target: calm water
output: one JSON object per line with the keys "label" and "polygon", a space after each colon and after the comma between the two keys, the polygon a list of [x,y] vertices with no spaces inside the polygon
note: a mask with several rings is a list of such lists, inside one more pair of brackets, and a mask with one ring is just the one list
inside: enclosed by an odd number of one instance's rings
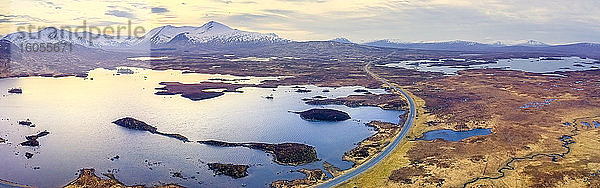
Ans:
{"label": "calm water", "polygon": [[446,129],[443,129],[439,130],[435,130],[424,133],[424,135],[418,140],[425,140],[429,141],[437,139],[441,139],[449,141],[454,141],[454,142],[463,140],[470,137],[477,136],[487,135],[491,134],[491,129],[474,129],[466,131],[457,131]]}
{"label": "calm water", "polygon": [[536,73],[551,73],[557,71],[570,71],[593,70],[599,70],[600,64],[594,62],[597,60],[589,59],[584,59],[577,57],[561,57],[562,60],[544,60],[544,58],[515,59],[501,59],[496,62],[498,63],[493,63],[465,66],[431,66],[432,64],[442,62],[439,60],[434,61],[430,60],[404,61],[397,63],[391,63],[379,66],[382,66],[412,69],[429,72],[441,72],[450,75],[456,74],[458,70],[473,69],[498,68],[509,70],[517,70]]}
{"label": "calm water", "polygon": [[[195,102],[178,96],[157,96],[154,89],[162,81],[177,81],[187,83],[194,83],[213,78],[237,78],[232,76],[197,74],[182,74],[178,71],[155,71],[135,69],[136,75],[113,75],[116,71],[97,69],[89,73],[93,80],[78,78],[21,78],[0,80],[0,137],[8,139],[8,143],[0,144],[0,179],[41,187],[61,187],[77,177],[76,172],[82,168],[95,168],[97,176],[110,170],[126,185],[138,184],[177,183],[185,186],[234,187],[245,185],[249,187],[264,187],[274,180],[303,178],[303,174],[289,171],[304,168],[321,168],[324,160],[344,169],[351,167],[351,163],[341,160],[343,153],[354,147],[356,143],[375,133],[363,124],[372,120],[396,122],[402,112],[385,110],[375,107],[351,108],[337,105],[329,106],[312,106],[304,104],[301,99],[321,95],[331,98],[350,95],[357,87],[327,88],[307,87],[312,93],[297,93],[292,87],[266,88],[242,88],[243,93],[229,93],[217,98]],[[264,152],[245,148],[221,148],[192,143],[184,143],[175,139],[144,132],[130,130],[111,124],[114,120],[130,116],[157,127],[159,131],[185,135],[191,140],[215,139],[233,142],[265,142],[270,143],[297,142],[315,146],[321,161],[297,167],[277,165],[272,162],[272,157]],[[323,107],[338,109],[349,113],[353,119],[341,122],[309,122],[288,111],[297,111]],[[214,176],[205,164],[211,162],[249,164],[249,176],[235,180],[226,176]],[[41,146],[33,148],[18,146],[20,142],[25,141],[24,136],[34,134],[47,129],[51,134],[39,139]],[[30,119],[37,127],[19,126],[16,121]],[[24,94],[8,94],[8,88],[23,88]],[[266,78],[252,78],[239,83],[257,83]],[[187,179],[171,177],[173,172],[181,172]],[[30,159],[24,158],[25,151],[36,154]],[[384,93],[384,90],[369,90],[374,93]],[[116,160],[109,160],[117,154],[121,158]],[[272,101],[263,97],[273,95]],[[324,88],[331,91],[324,94]]]}

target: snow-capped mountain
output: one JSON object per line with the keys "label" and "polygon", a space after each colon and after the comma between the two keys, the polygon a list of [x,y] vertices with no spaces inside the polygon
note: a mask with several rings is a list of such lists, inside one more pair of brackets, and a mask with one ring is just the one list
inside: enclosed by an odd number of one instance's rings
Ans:
{"label": "snow-capped mountain", "polygon": [[416,49],[439,50],[466,50],[471,51],[478,50],[482,50],[486,51],[491,49],[509,47],[545,47],[552,46],[538,41],[532,40],[527,40],[513,41],[505,42],[499,41],[492,43],[484,43],[469,41],[465,41],[457,40],[453,41],[435,42],[403,42],[396,40],[385,39],[366,43],[363,44],[365,45],[381,47],[401,48]]}
{"label": "snow-capped mountain", "polygon": [[341,37],[336,38],[329,41],[335,42],[344,43],[345,43],[349,44],[354,43],[349,40],[349,39]]}
{"label": "snow-capped mountain", "polygon": [[49,43],[66,42],[71,44],[84,46],[90,48],[116,47],[125,46],[126,38],[117,38],[117,37],[101,35],[88,32],[79,32],[75,33],[68,30],[63,30],[53,27],[48,27],[43,29],[36,32],[27,32],[23,31],[9,34],[2,38],[11,42],[16,45],[24,44],[29,43]]}
{"label": "snow-capped mountain", "polygon": [[549,46],[549,45],[539,41],[533,40],[529,40],[527,41],[520,41],[513,45],[511,46],[520,46],[537,47],[544,47]]}
{"label": "snow-capped mountain", "polygon": [[266,34],[254,32],[250,32],[233,29],[220,23],[213,21],[211,21],[199,27],[193,27],[189,26],[179,27],[168,25],[152,29],[143,38],[130,41],[129,44],[134,47],[167,48],[205,47],[218,49],[227,48],[237,48],[250,47],[260,45],[264,45],[290,42],[289,40],[278,37],[277,35],[272,33]]}
{"label": "snow-capped mountain", "polygon": [[157,48],[191,48],[198,47],[219,49],[230,48],[238,48],[251,47],[271,44],[292,42],[289,40],[278,37],[276,34],[265,34],[254,32],[250,32],[233,29],[216,21],[211,21],[199,27],[187,26],[179,27],[168,25],[152,29],[141,38],[128,38],[124,36],[119,37],[95,34],[88,32],[82,32],[76,33],[66,30],[61,30],[53,27],[49,27],[36,32],[18,32],[9,34],[2,38],[15,44],[32,43],[47,43],[66,42],[91,48],[112,49],[134,49],[145,50]]}
{"label": "snow-capped mountain", "polygon": [[385,40],[380,40],[372,42],[364,43],[364,45],[380,47],[398,48],[415,49],[438,50],[486,50],[490,48],[494,48],[498,46],[494,44],[487,44],[469,41],[461,41],[461,40],[441,42],[417,42],[413,43],[405,42],[400,42],[396,40],[391,40],[387,39]]}
{"label": "snow-capped mountain", "polygon": [[518,53],[527,52],[533,52],[537,53],[541,52],[554,53],[559,53],[567,55],[580,56],[591,56],[596,57],[596,54],[600,54],[600,44],[596,43],[578,43],[559,45],[550,45],[540,42],[532,40],[511,42],[508,44],[502,42],[498,42],[490,44],[476,42],[464,41],[430,42],[416,42],[414,43],[400,42],[396,40],[381,40],[377,41],[365,43],[363,45],[378,47],[410,49],[427,50],[444,50],[453,51],[476,52],[520,52]]}

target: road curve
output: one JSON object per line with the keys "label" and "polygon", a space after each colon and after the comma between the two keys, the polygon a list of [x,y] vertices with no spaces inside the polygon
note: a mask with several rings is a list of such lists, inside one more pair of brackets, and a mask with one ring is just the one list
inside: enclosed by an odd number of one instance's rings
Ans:
{"label": "road curve", "polygon": [[370,71],[369,67],[371,63],[368,63],[364,68],[367,73],[374,78],[382,82],[390,87],[394,90],[400,93],[407,98],[410,108],[408,117],[404,124],[400,133],[393,142],[388,145],[380,154],[357,167],[353,169],[349,172],[334,178],[326,182],[316,186],[320,188],[328,187],[332,187],[342,183],[349,180],[354,177],[366,171],[375,165],[390,154],[401,142],[407,134],[409,129],[413,124],[414,120],[416,116],[416,108],[413,99],[403,90],[391,84],[387,81],[379,77],[375,74]]}

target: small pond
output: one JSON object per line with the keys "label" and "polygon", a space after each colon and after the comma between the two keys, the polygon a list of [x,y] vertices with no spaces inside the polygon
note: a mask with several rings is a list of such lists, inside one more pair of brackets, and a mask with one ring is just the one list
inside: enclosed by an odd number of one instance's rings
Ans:
{"label": "small pond", "polygon": [[466,131],[457,131],[446,129],[441,129],[439,130],[435,130],[424,133],[424,135],[420,138],[417,139],[420,140],[424,140],[429,141],[437,139],[441,139],[454,142],[463,140],[470,137],[477,136],[487,135],[491,134],[491,129],[474,129]]}

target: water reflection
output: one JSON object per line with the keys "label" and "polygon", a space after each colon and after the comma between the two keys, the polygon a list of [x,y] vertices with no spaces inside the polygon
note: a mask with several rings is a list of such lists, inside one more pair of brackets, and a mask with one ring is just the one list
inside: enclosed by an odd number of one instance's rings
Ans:
{"label": "water reflection", "polygon": [[[17,78],[0,80],[0,137],[9,141],[0,145],[0,178],[41,187],[61,187],[77,177],[76,172],[81,168],[95,168],[98,173],[113,172],[119,180],[128,185],[139,184],[152,185],[160,182],[175,183],[190,187],[202,186],[215,187],[238,187],[244,184],[250,187],[264,187],[274,180],[303,178],[302,174],[289,172],[302,168],[322,168],[322,162],[326,161],[341,168],[349,168],[352,164],[341,160],[343,153],[353,148],[354,144],[375,133],[363,124],[373,120],[396,122],[400,112],[385,110],[375,107],[351,108],[337,105],[315,106],[306,105],[301,99],[319,95],[333,98],[355,94],[354,90],[365,88],[359,87],[325,88],[305,86],[313,92],[305,93],[293,92],[298,89],[291,87],[265,88],[242,88],[243,93],[227,93],[221,97],[195,102],[179,96],[159,96],[153,94],[160,81],[173,81],[187,83],[197,83],[203,81],[228,80],[233,83],[254,84],[263,80],[275,78],[237,77],[228,75],[184,74],[180,71],[159,71],[131,68],[135,74],[117,75],[115,70],[98,69],[90,72],[88,79],[70,77],[62,78]],[[269,143],[296,142],[315,146],[321,161],[298,167],[277,165],[272,162],[272,158],[264,152],[245,148],[221,148],[192,143],[183,143],[178,140],[145,132],[130,130],[115,125],[110,122],[124,117],[133,117],[156,127],[160,131],[183,134],[191,140],[203,140],[214,139],[232,142],[265,142]],[[312,108],[332,108],[348,112],[353,119],[341,122],[315,122],[305,121],[289,111],[303,111]],[[212,162],[250,164],[249,177],[234,179],[224,176],[214,176],[205,163]],[[26,135],[31,135],[47,129],[51,134],[39,139],[40,147],[33,148],[18,146]],[[29,119],[36,124],[35,128],[18,125],[16,121]],[[23,94],[8,94],[8,88],[23,88]],[[183,176],[196,178],[181,179],[172,176],[172,172],[181,172]],[[35,154],[30,160],[24,156],[26,151]],[[385,90],[368,90],[373,93],[385,93]],[[263,97],[272,95],[272,100]]]}
{"label": "water reflection", "polygon": [[487,135],[491,134],[491,129],[474,129],[466,131],[457,131],[446,129],[443,129],[439,130],[435,130],[424,133],[424,135],[420,138],[417,139],[420,140],[424,140],[429,141],[437,139],[442,139],[448,141],[454,141],[454,142],[463,140],[470,137],[477,136]]}
{"label": "water reflection", "polygon": [[[459,70],[474,69],[499,68],[509,70],[517,70],[535,73],[549,73],[557,71],[571,71],[594,70],[599,70],[600,62],[593,59],[584,59],[577,57],[568,57],[552,58],[542,57],[540,58],[518,59],[519,58],[507,59],[502,59],[495,61],[473,60],[460,59],[440,60],[426,60],[404,61],[397,63],[392,63],[381,65],[380,66],[411,69],[429,72],[441,72],[450,75],[455,75]],[[460,66],[457,66],[457,61]]]}

